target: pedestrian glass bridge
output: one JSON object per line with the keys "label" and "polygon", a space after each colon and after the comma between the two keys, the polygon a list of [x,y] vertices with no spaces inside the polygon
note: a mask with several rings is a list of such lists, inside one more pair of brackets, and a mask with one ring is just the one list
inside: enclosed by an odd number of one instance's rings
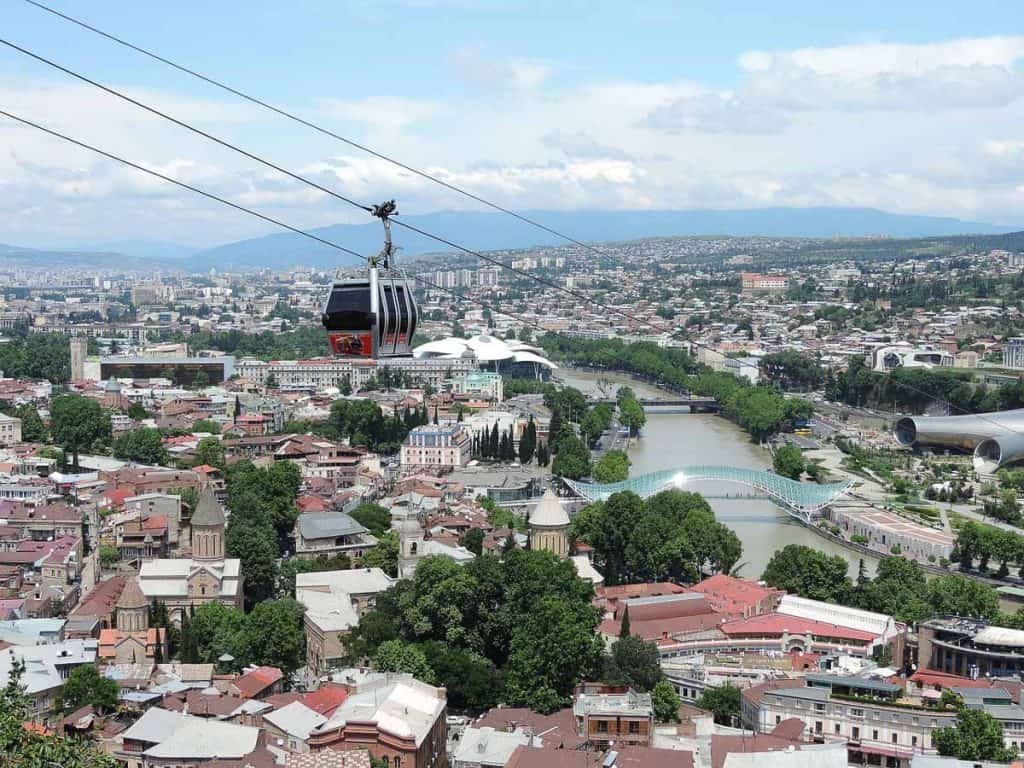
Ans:
{"label": "pedestrian glass bridge", "polygon": [[572,490],[589,501],[603,501],[616,492],[631,491],[644,499],[669,488],[681,488],[689,482],[710,480],[741,484],[755,489],[765,494],[789,511],[807,519],[831,504],[848,490],[851,481],[827,484],[798,482],[774,473],[735,467],[708,465],[696,465],[664,470],[638,476],[621,482],[602,484],[565,480]]}

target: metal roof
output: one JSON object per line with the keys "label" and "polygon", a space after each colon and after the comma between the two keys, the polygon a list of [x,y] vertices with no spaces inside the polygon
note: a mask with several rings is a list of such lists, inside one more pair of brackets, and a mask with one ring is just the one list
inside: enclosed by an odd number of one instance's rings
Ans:
{"label": "metal roof", "polygon": [[330,513],[319,512],[300,515],[298,522],[300,533],[304,539],[316,539],[340,536],[347,536],[366,533],[367,529],[346,513],[338,512]]}

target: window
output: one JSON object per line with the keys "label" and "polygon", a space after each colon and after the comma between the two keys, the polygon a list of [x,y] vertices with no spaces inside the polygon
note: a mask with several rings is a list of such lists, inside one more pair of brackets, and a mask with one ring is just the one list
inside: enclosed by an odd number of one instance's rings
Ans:
{"label": "window", "polygon": [[823,732],[822,731],[823,725],[821,721],[816,721],[815,724],[815,733],[819,735]]}
{"label": "window", "polygon": [[607,721],[601,720],[597,720],[597,731],[600,733],[608,733],[608,725]]}
{"label": "window", "polygon": [[891,737],[891,740],[893,744],[897,744],[898,742],[898,735],[897,733],[893,733]]}
{"label": "window", "polygon": [[913,747],[916,747],[918,743],[918,738],[915,734],[912,738],[911,742]]}
{"label": "window", "polygon": [[877,741],[879,736],[879,733],[877,729],[872,730],[872,739]]}
{"label": "window", "polygon": [[640,723],[637,721],[629,721],[629,733],[633,735],[638,735],[640,732]]}
{"label": "window", "polygon": [[850,708],[850,716],[853,717],[864,718],[864,710],[861,708]]}
{"label": "window", "polygon": [[840,735],[841,731],[841,727],[839,723],[835,723],[834,727],[834,731],[835,735]]}
{"label": "window", "polygon": [[860,736],[860,731],[859,727],[854,726],[851,730],[851,738],[855,741],[859,740]]}

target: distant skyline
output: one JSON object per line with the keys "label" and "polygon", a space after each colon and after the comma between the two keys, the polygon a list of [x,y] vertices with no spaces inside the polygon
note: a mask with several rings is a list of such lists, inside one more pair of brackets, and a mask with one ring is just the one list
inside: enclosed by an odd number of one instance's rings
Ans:
{"label": "distant skyline", "polygon": [[[518,2],[514,0],[407,0],[396,2],[178,2],[170,5],[98,0],[86,4],[52,0],[54,7],[259,96],[506,206],[518,209],[662,209],[855,206],[1024,227],[1024,22],[1013,2],[717,3]],[[205,246],[273,232],[273,228],[0,118],[0,241],[39,248],[144,239]],[[407,213],[476,208],[470,201],[112,44],[18,0],[5,0],[3,36],[360,200],[396,197]],[[0,51],[0,106],[302,227],[364,221],[356,211],[3,47]]]}

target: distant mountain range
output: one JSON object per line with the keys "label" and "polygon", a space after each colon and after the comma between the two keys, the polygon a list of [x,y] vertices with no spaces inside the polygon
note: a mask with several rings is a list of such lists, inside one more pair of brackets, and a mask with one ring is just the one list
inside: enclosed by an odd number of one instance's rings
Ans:
{"label": "distant mountain range", "polygon": [[[522,211],[523,215],[586,242],[614,242],[653,237],[715,235],[822,238],[839,237],[885,236],[898,238],[1004,234],[1015,228],[949,218],[893,214],[866,208],[765,208],[741,210],[611,211]],[[281,269],[297,265],[327,268],[357,264],[359,260],[297,234],[286,232],[229,243],[201,250],[166,242],[122,241],[64,251],[44,251],[0,245],[0,257],[43,263],[136,267],[147,262],[157,266],[197,271],[266,268]],[[560,238],[498,212],[448,212],[401,216],[398,220],[474,250],[499,250],[565,244]],[[366,255],[378,252],[382,242],[381,225],[373,221],[359,225],[340,224],[310,230],[312,234]],[[396,227],[393,234],[405,257],[454,250],[427,237]]]}
{"label": "distant mountain range", "polygon": [[[870,236],[909,237],[1007,233],[1013,228],[948,218],[892,214],[873,209],[851,208],[771,208],[743,210],[627,211],[523,211],[523,215],[584,242],[612,242],[652,237],[711,235],[801,237],[816,238]],[[400,217],[402,221],[473,250],[496,250],[567,244],[561,238],[498,212],[440,212]],[[288,266],[299,263],[318,267],[345,266],[356,263],[358,259],[294,233],[281,233],[232,243],[201,251],[192,258],[196,265],[217,265],[227,269]],[[375,254],[381,246],[381,226],[374,221],[363,225],[336,225],[310,230],[314,235],[367,255]],[[452,250],[449,246],[396,226],[393,237],[406,257]]]}

